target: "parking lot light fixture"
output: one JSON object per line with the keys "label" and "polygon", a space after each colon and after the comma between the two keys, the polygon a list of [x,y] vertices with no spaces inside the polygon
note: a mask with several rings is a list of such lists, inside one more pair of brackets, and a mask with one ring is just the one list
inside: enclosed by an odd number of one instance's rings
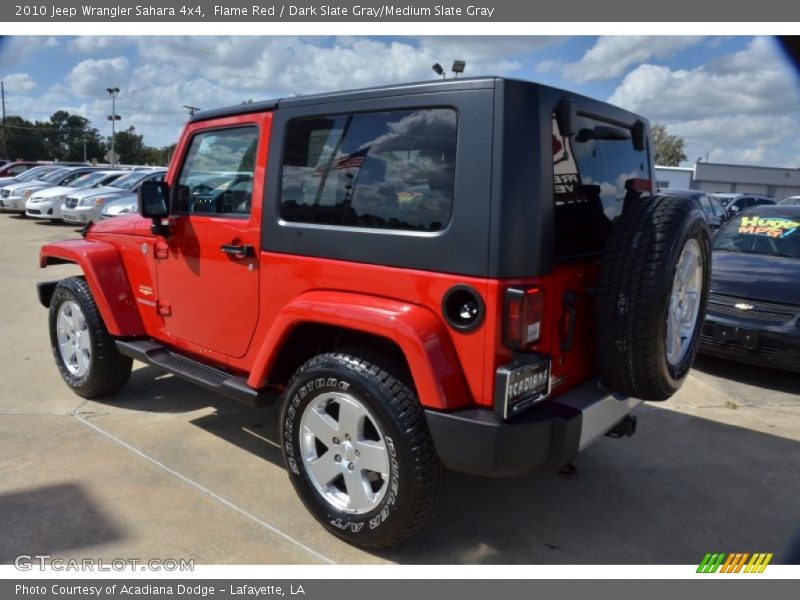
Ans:
{"label": "parking lot light fixture", "polygon": [[452,72],[456,75],[454,75],[456,79],[459,74],[464,72],[465,67],[466,63],[462,60],[454,60],[452,67]]}
{"label": "parking lot light fixture", "polygon": [[121,90],[116,86],[114,87],[110,87],[106,90],[112,98],[112,114],[108,117],[112,124],[111,147],[111,167],[115,166],[116,162],[116,157],[114,149],[115,127],[115,122],[121,118],[116,115],[115,106],[115,100]]}
{"label": "parking lot light fixture", "polygon": [[441,75],[444,80],[446,76],[444,69],[438,62],[431,66],[433,70],[437,75]]}

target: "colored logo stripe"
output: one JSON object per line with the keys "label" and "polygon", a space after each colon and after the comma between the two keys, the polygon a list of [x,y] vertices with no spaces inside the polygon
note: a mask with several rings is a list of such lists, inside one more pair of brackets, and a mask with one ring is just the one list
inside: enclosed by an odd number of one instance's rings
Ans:
{"label": "colored logo stripe", "polygon": [[738,573],[763,573],[773,557],[773,553],[733,553],[729,554],[721,553],[707,553],[696,570],[699,573]]}

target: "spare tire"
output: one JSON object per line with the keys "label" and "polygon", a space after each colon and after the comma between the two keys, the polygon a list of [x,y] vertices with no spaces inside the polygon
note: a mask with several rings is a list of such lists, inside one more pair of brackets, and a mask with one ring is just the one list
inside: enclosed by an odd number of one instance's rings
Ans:
{"label": "spare tire", "polygon": [[594,314],[598,368],[603,382],[612,391],[649,401],[665,401],[680,388],[696,356],[708,296],[710,269],[710,238],[706,219],[698,201],[684,197],[656,196],[629,201],[613,228],[605,248],[594,303]]}

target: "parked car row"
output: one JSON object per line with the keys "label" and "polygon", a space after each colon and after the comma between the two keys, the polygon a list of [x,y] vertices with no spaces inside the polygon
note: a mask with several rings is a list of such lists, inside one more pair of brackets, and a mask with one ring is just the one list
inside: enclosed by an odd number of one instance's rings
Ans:
{"label": "parked car row", "polygon": [[159,168],[112,169],[90,166],[66,166],[59,165],[37,165],[14,177],[0,178],[0,209],[40,219],[61,220],[69,223],[82,224],[100,220],[102,211],[113,206],[122,207],[106,213],[106,217],[124,213],[120,211],[133,203],[135,212],[136,194],[143,181],[162,180],[167,169]]}

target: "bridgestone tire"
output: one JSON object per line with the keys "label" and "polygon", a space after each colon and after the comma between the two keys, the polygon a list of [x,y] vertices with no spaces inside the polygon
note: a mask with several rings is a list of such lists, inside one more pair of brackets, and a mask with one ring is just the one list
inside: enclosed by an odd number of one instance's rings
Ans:
{"label": "bridgestone tire", "polygon": [[[604,252],[594,301],[596,344],[598,367],[603,383],[613,391],[645,400],[662,401],[672,396],[682,385],[696,356],[708,296],[710,267],[710,246],[708,225],[699,204],[692,199],[664,196],[657,196],[632,202],[626,207],[611,233]],[[693,239],[700,248],[702,273],[699,309],[682,356],[672,364],[667,358],[667,318],[677,266],[684,249]]]}
{"label": "bridgestone tire", "polygon": [[[435,452],[421,406],[404,373],[403,365],[368,348],[319,355],[305,363],[295,374],[286,391],[280,415],[281,443],[287,470],[296,491],[309,511],[331,533],[357,546],[375,548],[395,545],[418,531],[437,510],[443,498],[446,473]],[[351,493],[352,472],[346,480],[349,459],[359,446],[345,447],[345,433],[355,444],[358,435],[346,425],[342,405],[353,400],[349,407],[360,406],[369,417],[363,417],[362,435],[366,438],[368,428],[373,444],[386,446],[388,462],[387,476],[367,485],[375,485],[374,505],[368,504],[358,512],[349,507],[357,495]],[[325,420],[325,427],[335,422],[327,437],[312,435],[314,419],[308,416],[315,410],[319,413],[321,407],[336,407],[335,418]],[[342,460],[331,465],[342,470],[342,475],[325,473],[324,481],[312,474],[314,460],[321,461],[327,457]],[[366,478],[375,475],[364,467],[365,447],[361,446],[361,464],[354,458],[355,472]],[[330,500],[338,495],[347,499],[348,506],[337,506]],[[329,398],[342,398],[340,405]],[[319,445],[317,438],[324,441],[326,448]]]}
{"label": "bridgestone tire", "polygon": [[[72,277],[58,282],[51,299],[49,311],[49,327],[52,351],[60,374],[69,387],[79,396],[89,399],[97,398],[111,394],[123,387],[129,378],[133,360],[118,353],[113,337],[109,334],[86,282],[82,277]],[[75,303],[79,309],[86,325],[85,329],[89,337],[90,354],[87,371],[77,375],[70,370],[60,350],[57,327],[59,311],[64,303]]]}

